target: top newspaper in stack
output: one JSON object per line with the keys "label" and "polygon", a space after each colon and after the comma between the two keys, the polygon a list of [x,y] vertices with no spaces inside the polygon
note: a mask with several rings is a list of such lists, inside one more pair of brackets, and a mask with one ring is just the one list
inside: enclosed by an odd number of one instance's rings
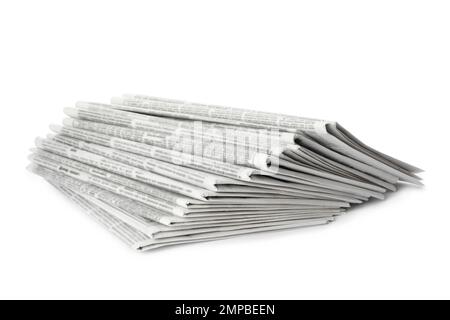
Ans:
{"label": "top newspaper in stack", "polygon": [[366,162],[372,166],[393,174],[405,181],[416,183],[420,179],[412,174],[422,171],[411,165],[381,153],[367,146],[357,139],[341,126],[335,122],[297,117],[264,112],[253,111],[242,109],[209,105],[166,99],[156,98],[143,95],[126,94],[119,98],[112,98],[112,105],[120,109],[128,110],[157,115],[182,119],[200,120],[258,128],[275,129],[285,132],[297,133],[301,132],[310,135],[334,151],[346,153],[350,157],[362,162]]}

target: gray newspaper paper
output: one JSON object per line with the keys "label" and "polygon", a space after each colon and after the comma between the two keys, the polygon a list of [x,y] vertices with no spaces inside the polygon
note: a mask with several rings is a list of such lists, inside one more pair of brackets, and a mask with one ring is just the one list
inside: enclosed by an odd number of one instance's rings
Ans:
{"label": "gray newspaper paper", "polygon": [[421,185],[418,168],[380,152],[366,145],[336,122],[160,98],[142,95],[126,94],[111,99],[111,104],[78,101],[75,106],[63,109],[67,117],[61,125],[50,125],[51,131],[46,138],[37,138],[30,158],[29,170],[43,178],[102,225],[132,248],[141,251],[174,245],[217,240],[253,233],[322,225],[332,222],[349,208],[372,199],[384,199],[386,193],[395,191],[400,183]]}

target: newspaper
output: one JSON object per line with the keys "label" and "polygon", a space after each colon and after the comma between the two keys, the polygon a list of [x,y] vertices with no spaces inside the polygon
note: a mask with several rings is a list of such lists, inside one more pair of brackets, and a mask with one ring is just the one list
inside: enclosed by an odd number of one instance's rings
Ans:
{"label": "newspaper", "polygon": [[[87,143],[74,139],[61,138],[57,136],[52,139],[59,142],[64,142],[75,147],[70,150],[85,150],[94,154],[110,157],[115,161],[117,160],[127,165],[133,165],[137,168],[144,169],[149,169],[141,163],[145,163],[145,159],[131,154],[99,146],[91,143]],[[341,190],[356,193],[365,196],[372,196],[382,198],[381,194],[363,189],[350,186],[340,183],[317,177],[309,176],[301,174],[296,174],[291,177],[280,177],[280,179],[287,179],[297,183],[319,183],[329,188],[339,186]],[[240,181],[222,181],[218,178],[215,178],[214,187],[215,191],[221,196],[225,196],[227,192],[232,196],[245,196],[245,193],[237,194],[245,187],[239,185]],[[296,193],[296,196],[304,195],[310,199],[313,193],[301,192],[291,189],[285,189],[279,188],[273,185],[267,185],[266,188],[270,186],[272,190],[264,190],[268,194],[275,193],[279,194],[288,195],[295,196],[291,193]],[[314,198],[323,199],[333,199],[346,201],[350,203],[359,203],[358,199],[338,195],[320,194],[316,194]],[[161,170],[157,171],[153,170],[153,172],[173,178],[180,178],[170,173]],[[262,192],[257,188],[252,188],[248,186],[247,193]],[[210,199],[218,195],[212,192],[211,188],[207,188],[211,190],[207,196]],[[297,179],[299,176],[306,179],[305,181]],[[237,188],[232,187],[235,183],[239,184]],[[225,185],[219,186],[219,182]],[[207,175],[204,179],[209,179]],[[204,190],[204,195],[208,192]],[[196,185],[205,185],[203,183]],[[184,176],[181,176],[182,181]]]}
{"label": "newspaper", "polygon": [[[169,144],[168,149],[160,148],[156,149],[146,146],[154,144],[154,139],[147,139],[148,132],[124,128],[95,122],[72,119],[65,119],[64,122],[65,127],[53,127],[55,131],[60,132],[66,135],[79,138],[83,140],[88,140],[91,142],[100,141],[106,144],[105,140],[109,142],[108,145],[114,148],[115,142],[120,144],[117,148],[164,161],[169,161],[176,164],[231,177],[243,180],[250,180],[252,175],[261,174],[272,175],[275,173],[279,175],[297,176],[296,172],[300,172],[321,177],[384,193],[385,189],[363,182],[350,178],[341,176],[331,172],[325,172],[297,162],[291,157],[288,162],[283,158],[274,159],[272,155],[259,153],[252,156],[253,165],[268,173],[252,170],[234,165],[227,165],[227,162],[221,162],[208,159],[209,154],[203,154],[199,156],[192,155],[189,153],[172,150],[177,147]],[[158,140],[162,140],[162,145],[174,137],[173,133],[169,135],[158,136]],[[194,149],[195,140],[189,140],[190,144],[188,150]],[[92,131],[105,135],[102,136],[93,134]],[[395,180],[395,177],[388,176],[391,180]],[[261,159],[256,164],[256,159]],[[221,148],[213,148],[215,151]],[[74,128],[81,129],[76,131]]]}
{"label": "newspaper", "polygon": [[256,150],[262,152],[277,153],[280,146],[291,144],[295,144],[295,134],[283,132],[276,130],[255,129],[232,125],[227,125],[208,122],[203,122],[157,117],[128,112],[120,110],[112,110],[110,105],[87,102],[76,102],[76,108],[65,108],[64,112],[72,118],[104,123],[145,131],[156,137],[160,135],[160,142],[164,142],[165,137],[170,135],[194,137],[205,144],[213,141],[222,143],[232,141],[234,145],[243,146],[252,145],[256,147]]}
{"label": "newspaper", "polygon": [[[195,169],[225,176],[235,179],[249,181],[249,177],[260,169],[264,169],[269,171],[268,162],[269,156],[261,154],[254,154],[252,160],[247,162],[252,162],[253,168],[247,167],[243,165],[239,166],[223,161],[223,159],[218,160],[213,156],[196,155],[189,152],[184,152],[184,147],[179,148],[177,144],[171,144],[167,147],[165,142],[155,143],[154,139],[148,139],[148,133],[146,132],[93,122],[73,119],[64,119],[64,127],[53,126],[52,129],[56,132],[84,140],[88,140],[106,146],[123,150],[180,165],[191,167]],[[194,149],[195,145],[195,140],[190,140],[190,149]],[[173,137],[173,134],[167,136],[167,138]],[[159,146],[165,146],[165,148]]]}
{"label": "newspaper", "polygon": [[[209,200],[209,207],[201,206],[201,202],[184,197],[180,197],[175,194],[149,186],[134,180],[119,176],[120,175],[109,174],[105,171],[56,155],[47,152],[39,151],[29,158],[35,163],[46,168],[105,189],[120,195],[124,195],[132,199],[142,202],[159,210],[179,216],[182,216],[199,212],[206,213],[212,213],[216,211],[234,211],[242,213],[249,211],[257,211],[255,209],[262,211],[260,207],[241,208],[240,204],[257,204],[263,202],[258,198],[254,199],[248,198],[229,197],[222,201]],[[305,206],[308,208],[315,207],[326,208],[349,207],[346,203],[337,201],[289,198],[271,199],[271,205],[265,205],[264,207],[267,211],[271,208],[280,212],[287,209],[298,210]],[[220,203],[235,204],[230,210],[222,207],[214,208],[211,204],[222,204]],[[289,205],[283,209],[282,205]],[[198,205],[194,208],[192,204]]]}
{"label": "newspaper", "polygon": [[[203,148],[195,148],[199,140],[191,137],[199,130],[182,131],[178,129],[186,123],[190,124],[190,128],[194,127],[196,123],[183,120],[172,120],[168,125],[171,129],[159,126],[155,129],[150,129],[152,123],[165,123],[166,119],[117,110],[111,110],[112,106],[83,102],[76,104],[82,109],[66,108],[66,114],[77,119],[82,119],[90,121],[76,121],[66,118],[65,123],[70,126],[110,134],[116,137],[123,137],[127,139],[146,143],[152,145],[158,145],[170,149],[178,148],[195,152],[200,149],[202,158],[215,157],[209,153],[203,153]],[[296,160],[296,158],[281,156],[281,160],[277,158],[284,153],[291,155],[296,151],[303,152],[301,146],[295,144],[295,140],[290,133],[283,133],[291,136],[287,143],[280,138],[277,144],[272,143],[273,148],[264,148],[265,144],[256,139],[244,139],[249,145],[252,140],[256,142],[250,150],[258,150],[257,155],[243,152],[240,148],[236,154],[245,158],[245,163],[263,170],[269,170],[267,163],[279,165],[279,161],[291,160]],[[230,139],[226,133],[219,131],[219,145],[201,141],[201,145],[208,145],[209,149],[222,151],[219,155],[224,154],[223,162],[233,158],[234,153],[232,148],[225,148],[230,145],[224,141],[233,141],[238,145],[237,139]],[[362,178],[367,179],[391,190],[395,188],[390,184],[362,173]],[[165,156],[168,161],[174,161],[174,159],[180,159],[180,155],[187,156],[186,163],[193,162],[191,152],[178,152],[174,157]],[[379,173],[368,166],[360,164],[359,168]],[[396,182],[395,176],[387,175],[388,179],[392,182]],[[108,108],[113,114],[119,112],[118,116],[114,117],[107,112]],[[132,125],[135,120],[145,125]],[[245,137],[244,133],[239,133],[238,137]],[[354,173],[353,168],[346,168]],[[179,141],[186,142],[180,146]],[[125,128],[132,128],[137,130],[129,130]],[[183,137],[191,138],[183,140]],[[281,162],[286,166],[287,162]],[[252,135],[257,136],[257,132]]]}
{"label": "newspaper", "polygon": [[253,226],[260,223],[284,224],[299,220],[321,219],[325,218],[332,220],[335,214],[327,213],[320,213],[304,215],[300,215],[280,216],[263,218],[259,217],[243,218],[234,217],[230,218],[215,219],[191,218],[181,218],[172,216],[150,208],[144,204],[134,201],[122,196],[116,195],[108,191],[86,183],[81,182],[69,177],[62,175],[40,166],[36,166],[31,169],[48,180],[77,192],[104,202],[116,208],[121,214],[115,213],[120,218],[146,234],[151,234],[155,228],[155,223],[147,224],[148,220],[167,226],[186,228],[189,230],[193,228],[197,228],[229,226]]}
{"label": "newspaper", "polygon": [[[272,230],[277,230],[318,225],[327,223],[330,221],[325,219],[312,221],[303,221],[295,225],[287,224],[277,226],[267,227],[262,226],[250,228],[244,226],[236,227],[221,227],[219,231],[212,228],[203,228],[190,234],[199,234],[217,232],[209,237],[197,237],[197,239],[190,239],[180,238],[187,236],[181,231],[173,230],[155,225],[154,237],[151,237],[141,232],[110,213],[115,208],[109,207],[105,204],[99,205],[94,202],[95,200],[87,196],[83,196],[67,188],[61,186],[53,182],[49,182],[63,194],[82,208],[90,216],[102,225],[109,231],[119,238],[132,248],[139,251],[144,251],[154,249],[165,246],[194,242],[217,240],[233,236]],[[241,231],[234,234],[226,233],[231,231]]]}
{"label": "newspaper", "polygon": [[217,122],[258,128],[273,129],[295,133],[301,132],[313,137],[327,147],[339,153],[345,153],[349,157],[392,175],[404,181],[420,185],[420,178],[412,174],[422,170],[391,157],[386,157],[381,153],[373,149],[368,149],[360,141],[352,139],[352,135],[336,122],[292,116],[234,108],[200,104],[167,99],[157,98],[141,95],[126,94],[121,97],[114,97],[111,101],[117,108],[163,116],[176,118]]}
{"label": "newspaper", "polygon": [[158,98],[141,95],[127,94],[111,100],[111,105],[92,102],[78,102],[75,106],[63,109],[67,116],[62,125],[50,125],[51,133],[45,138],[37,138],[30,154],[30,171],[42,177],[68,198],[77,204],[108,230],[134,249],[141,251],[175,245],[224,239],[246,234],[328,224],[347,212],[348,208],[376,199],[384,199],[387,193],[396,191],[399,184],[421,185],[418,168],[373,149],[359,140],[337,122]]}
{"label": "newspaper", "polygon": [[[276,173],[269,171],[253,170],[248,168],[235,166],[232,170],[236,173],[228,174],[231,170],[224,171],[219,164],[217,171],[214,163],[210,163],[207,170],[218,174],[222,174],[246,181],[253,181],[258,175],[262,175],[300,184],[307,184],[318,185],[335,190],[340,190],[352,194],[367,197],[383,198],[382,194],[386,189],[363,182],[342,177],[297,164],[288,164],[291,170],[284,168],[278,168]],[[144,144],[124,139],[120,139],[120,145],[118,146],[111,143],[111,136],[106,135],[68,126],[81,123],[81,121],[71,121],[70,124],[66,122],[66,126],[62,127],[56,126],[51,126],[54,131],[68,137],[73,137],[64,142],[83,148],[92,147],[88,150],[98,153],[108,149],[95,144],[94,142],[109,146],[114,149],[115,160],[120,160],[127,159],[128,163],[130,159],[139,158],[138,162],[144,162],[143,158],[138,156],[134,156],[130,153],[143,155],[147,158],[155,157],[162,160],[169,161],[174,158],[170,157],[171,150],[161,149],[158,157],[149,150],[145,151],[148,146]],[[192,168],[203,169],[198,167],[197,162],[188,162],[187,166]],[[104,125],[97,123],[92,123],[91,129],[95,130]],[[124,146],[134,145],[134,150]],[[111,151],[103,153],[111,157]],[[115,130],[113,126],[107,125],[113,131]],[[90,142],[90,144],[83,143],[81,140]],[[72,139],[81,139],[77,143]],[[126,151],[117,151],[115,148]],[[63,142],[59,136],[58,140]],[[222,164],[231,166],[223,162]],[[215,179],[220,179],[216,175]],[[135,151],[137,147],[139,151]]]}
{"label": "newspaper", "polygon": [[129,94],[125,94],[120,97],[112,97],[111,104],[119,106],[127,106],[131,111],[138,112],[145,112],[153,115],[157,115],[172,118],[198,120],[254,128],[268,128],[278,129],[282,127],[284,131],[296,133],[298,130],[307,131],[318,132],[325,129],[325,125],[330,122],[323,120],[281,115],[276,113],[263,112],[244,109],[194,103],[178,100],[159,98],[143,95]]}

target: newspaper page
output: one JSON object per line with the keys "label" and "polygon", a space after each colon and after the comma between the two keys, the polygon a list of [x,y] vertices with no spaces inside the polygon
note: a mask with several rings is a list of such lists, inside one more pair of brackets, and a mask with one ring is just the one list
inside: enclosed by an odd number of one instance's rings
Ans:
{"label": "newspaper page", "polygon": [[[292,182],[303,183],[307,181],[317,185],[325,185],[340,190],[336,187],[340,186],[342,190],[348,193],[352,193],[365,196],[371,196],[379,198],[384,197],[378,192],[372,192],[369,190],[378,190],[384,193],[385,189],[366,183],[341,177],[331,174],[323,173],[317,170],[297,165],[295,168],[312,174],[306,174],[282,168],[277,169],[277,175],[272,172],[260,171],[256,172],[252,171],[248,171],[250,176],[247,176],[247,179],[253,180],[253,177],[258,174],[262,174],[270,176],[275,176],[279,179]],[[142,157],[135,162],[129,162],[136,157],[128,153],[109,149],[90,143],[89,144],[78,141],[76,146],[95,153],[102,154],[117,160],[146,169],[140,165],[145,162],[145,158]],[[65,127],[61,127],[55,130],[64,135],[74,136],[92,141],[96,141],[89,132],[79,129],[74,129]],[[73,139],[70,143],[75,146]],[[108,136],[104,135],[105,139],[109,139]],[[170,172],[169,177],[174,177]],[[343,180],[343,183],[338,182]]]}
{"label": "newspaper page", "polygon": [[[143,185],[139,182],[112,174],[66,158],[43,151],[39,151],[30,157],[32,161],[44,167],[92,184],[118,194],[127,196],[132,199],[139,201],[156,208],[179,216],[190,214],[204,210],[201,212],[228,211],[232,210],[223,207],[222,204],[233,205],[235,211],[245,211],[249,208],[238,206],[253,204],[254,209],[262,205],[266,201],[262,198],[254,197],[250,194],[245,194],[248,198],[231,197],[222,199],[216,198],[207,200],[208,206],[199,206],[202,202],[180,196],[180,197],[163,190],[156,190],[152,187]],[[335,201],[328,199],[309,199],[291,198],[282,199],[284,198],[271,197],[270,203],[263,205],[267,211],[271,208],[282,210],[284,205],[290,206],[294,209],[300,209],[304,206],[313,206],[325,208],[342,207],[348,207],[349,203],[341,201]],[[212,207],[215,204],[219,206],[216,208]]]}
{"label": "newspaper page", "polygon": [[[391,157],[387,158],[373,149],[367,151],[362,144],[358,144],[358,148],[352,147],[341,140],[337,137],[342,137],[335,133],[339,130],[337,123],[323,120],[311,119],[265,112],[261,112],[242,109],[192,103],[151,97],[143,95],[138,95],[128,94],[121,97],[114,97],[111,101],[115,108],[177,118],[185,118],[193,120],[198,120],[229,123],[238,123],[243,126],[278,129],[283,131],[294,132],[302,132],[312,136],[322,144],[335,151],[344,153],[354,159],[362,162],[396,176],[403,181],[420,185],[420,179],[411,173],[419,170],[418,169],[395,159]],[[377,158],[382,158],[383,162],[367,154],[376,153]],[[395,167],[401,166],[405,171],[399,170]],[[341,132],[344,131],[342,126],[339,126]],[[345,136],[350,140],[350,134]]]}

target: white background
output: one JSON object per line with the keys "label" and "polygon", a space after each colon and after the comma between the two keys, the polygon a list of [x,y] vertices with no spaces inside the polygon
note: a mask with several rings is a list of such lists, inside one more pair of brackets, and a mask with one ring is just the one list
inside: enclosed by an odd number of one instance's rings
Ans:
{"label": "white background", "polygon": [[[450,93],[450,9],[448,1],[162,1],[14,1],[0,1],[1,184],[0,257],[0,298],[384,298],[450,298],[448,132]],[[36,136],[47,134],[49,123],[59,123],[63,117],[62,108],[81,100],[108,102],[110,97],[127,92],[137,93],[336,120],[374,147],[424,169],[425,188],[405,187],[384,202],[378,201],[359,207],[329,226],[243,237],[224,241],[183,246],[140,254],[133,252],[91,220],[42,180],[26,171],[27,156]]]}

